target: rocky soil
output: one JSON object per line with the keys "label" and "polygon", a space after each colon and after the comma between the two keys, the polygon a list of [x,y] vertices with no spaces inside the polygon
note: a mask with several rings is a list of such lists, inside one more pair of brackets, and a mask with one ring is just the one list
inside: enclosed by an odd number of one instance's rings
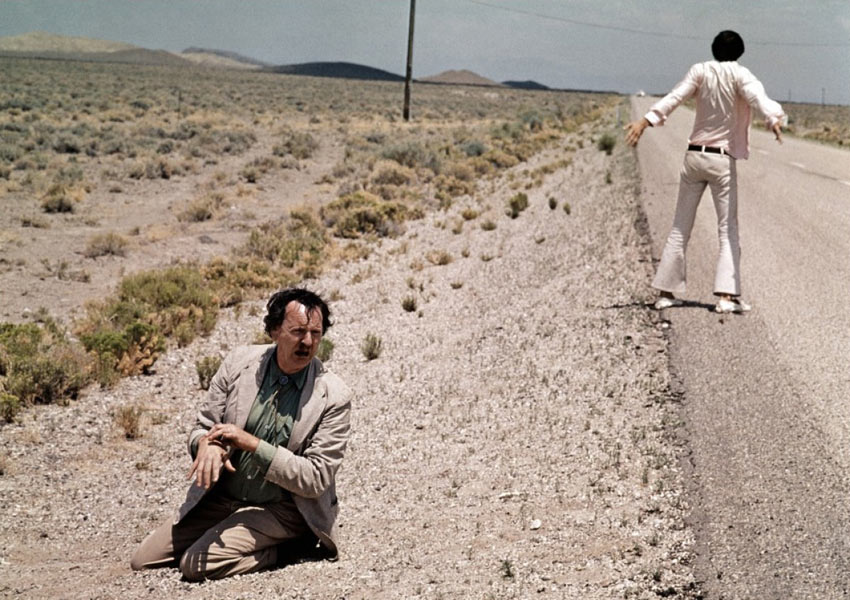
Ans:
{"label": "rocky soil", "polygon": [[[356,391],[351,442],[339,480],[342,558],[336,563],[313,562],[217,582],[187,583],[173,568],[135,574],[129,570],[130,553],[147,532],[173,513],[185,493],[189,465],[184,439],[201,396],[194,361],[255,340],[261,330],[262,302],[226,311],[213,335],[161,357],[153,375],[125,380],[111,390],[94,389],[69,406],[37,406],[0,432],[0,596],[11,598],[497,598],[698,598],[690,564],[692,544],[676,439],[677,405],[669,390],[666,323],[646,305],[652,264],[637,191],[637,173],[633,155],[619,144],[611,157],[590,144],[576,151],[571,166],[547,175],[542,186],[526,190],[531,205],[514,220],[503,211],[521,172],[566,156],[565,142],[519,167],[486,190],[482,207],[469,200],[410,224],[404,236],[381,243],[368,259],[347,265],[307,284],[331,298],[336,323],[328,334],[335,346],[329,366]],[[144,436],[129,441],[113,416],[121,406],[144,406]],[[382,340],[381,357],[366,361],[360,347],[369,332]],[[463,207],[484,211],[459,229]],[[415,311],[401,307],[406,297],[415,298]],[[497,225],[492,231],[480,227],[488,218]]]}

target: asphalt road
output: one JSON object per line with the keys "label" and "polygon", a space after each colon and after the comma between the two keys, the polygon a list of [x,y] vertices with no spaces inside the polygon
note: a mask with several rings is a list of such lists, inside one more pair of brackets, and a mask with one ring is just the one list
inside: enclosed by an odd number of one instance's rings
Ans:
{"label": "asphalt road", "polygon": [[[752,131],[750,160],[738,162],[743,298],[754,306],[749,315],[715,315],[712,287],[717,250],[715,215],[709,191],[704,194],[688,250],[688,304],[664,311],[671,324],[671,365],[682,399],[681,415],[687,451],[692,519],[698,542],[697,574],[709,599],[781,600],[850,598],[850,281],[850,152],[789,138],[780,146],[765,131]],[[672,222],[680,166],[693,119],[692,111],[679,107],[664,126],[645,130],[638,149],[643,185],[643,200],[653,240],[653,257],[658,258]],[[654,99],[634,98],[633,116],[643,115]]]}

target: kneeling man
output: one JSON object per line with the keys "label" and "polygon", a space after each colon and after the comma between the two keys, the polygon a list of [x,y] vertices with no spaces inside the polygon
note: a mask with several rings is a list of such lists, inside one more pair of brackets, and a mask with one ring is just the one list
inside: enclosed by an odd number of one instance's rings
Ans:
{"label": "kneeling man", "polygon": [[335,479],[349,437],[350,391],[340,379],[326,370],[315,356],[320,342],[330,324],[329,306],[317,295],[304,289],[288,289],[275,293],[268,302],[264,328],[275,344],[241,347],[230,353],[212,380],[207,398],[199,411],[187,444],[194,460],[188,477],[196,477],[178,514],[146,537],[130,561],[133,570],[178,565],[188,580],[216,579],[265,569],[292,560],[291,549],[336,558],[335,521],[338,512]]}

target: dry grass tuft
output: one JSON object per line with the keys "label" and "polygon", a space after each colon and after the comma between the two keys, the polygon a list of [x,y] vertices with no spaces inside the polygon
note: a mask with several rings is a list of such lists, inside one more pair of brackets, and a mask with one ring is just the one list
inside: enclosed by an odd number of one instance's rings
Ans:
{"label": "dry grass tuft", "polygon": [[196,371],[198,376],[199,386],[202,390],[208,390],[213,377],[220,367],[222,360],[220,356],[215,355],[213,356],[208,356],[200,359],[195,362]]}
{"label": "dry grass tuft", "polygon": [[431,264],[435,265],[442,266],[450,264],[453,260],[453,258],[451,254],[444,250],[432,250],[426,253],[426,258]]}
{"label": "dry grass tuft", "polygon": [[116,411],[114,418],[117,425],[124,432],[124,437],[128,440],[135,440],[143,437],[145,430],[145,426],[143,417],[146,411],[145,407],[136,404],[119,407]]}
{"label": "dry grass tuft", "polygon": [[363,355],[367,361],[370,361],[379,358],[382,352],[382,339],[373,333],[368,333],[362,342],[360,348]]}
{"label": "dry grass tuft", "polygon": [[128,245],[128,240],[119,234],[112,232],[101,234],[97,234],[93,236],[88,240],[84,255],[88,258],[93,258],[110,255],[123,257],[126,256],[126,249]]}

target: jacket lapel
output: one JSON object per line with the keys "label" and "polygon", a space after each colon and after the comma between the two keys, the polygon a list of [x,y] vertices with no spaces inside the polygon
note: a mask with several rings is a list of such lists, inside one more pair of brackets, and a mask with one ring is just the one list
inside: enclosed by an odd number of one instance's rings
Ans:
{"label": "jacket lapel", "polygon": [[272,345],[267,351],[262,353],[255,361],[251,361],[243,366],[239,382],[238,400],[235,404],[235,414],[232,422],[237,426],[244,429],[251,409],[263,382],[268,366],[268,362],[275,356],[276,346]]}
{"label": "jacket lapel", "polygon": [[314,358],[311,362],[300,398],[299,405],[287,447],[290,451],[295,452],[304,442],[315,426],[323,411],[325,402],[325,396],[321,386],[315,386],[315,380],[323,370],[322,362]]}

